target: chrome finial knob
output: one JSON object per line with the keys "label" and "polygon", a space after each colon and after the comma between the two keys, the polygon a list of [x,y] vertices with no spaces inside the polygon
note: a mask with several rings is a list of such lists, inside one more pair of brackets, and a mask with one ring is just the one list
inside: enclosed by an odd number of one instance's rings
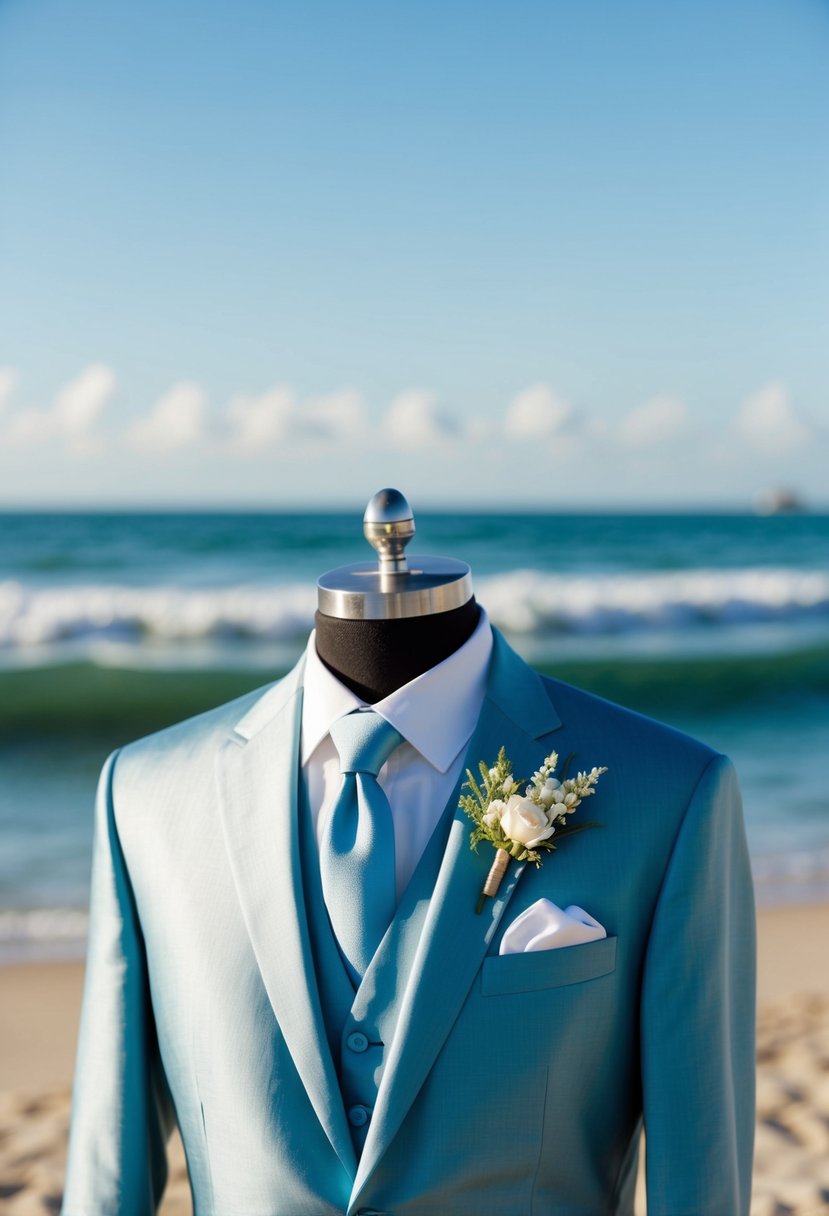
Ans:
{"label": "chrome finial knob", "polygon": [[396,489],[384,488],[372,497],[364,514],[363,524],[365,537],[377,552],[378,561],[354,563],[325,573],[318,580],[318,609],[324,616],[356,620],[394,620],[447,612],[462,606],[473,597],[471,573],[466,563],[449,558],[412,554],[409,566],[404,551],[415,532],[413,512],[406,498]]}
{"label": "chrome finial knob", "polygon": [[408,569],[405,550],[415,533],[415,524],[412,510],[405,496],[395,488],[384,488],[373,495],[366,509],[363,521],[364,535],[378,553],[380,573],[405,573]]}

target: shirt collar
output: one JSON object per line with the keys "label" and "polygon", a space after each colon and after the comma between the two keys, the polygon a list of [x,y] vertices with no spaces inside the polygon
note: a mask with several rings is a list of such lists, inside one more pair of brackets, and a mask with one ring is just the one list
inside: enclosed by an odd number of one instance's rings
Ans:
{"label": "shirt collar", "polygon": [[[377,702],[373,708],[388,721],[440,772],[446,772],[475,729],[485,691],[487,674],[492,648],[492,631],[486,611],[481,606],[478,624],[466,642],[444,660]],[[312,630],[306,649],[301,739],[301,764],[305,765],[321,741],[327,736],[334,721],[366,703],[344,685],[321,661],[316,651],[315,634]]]}

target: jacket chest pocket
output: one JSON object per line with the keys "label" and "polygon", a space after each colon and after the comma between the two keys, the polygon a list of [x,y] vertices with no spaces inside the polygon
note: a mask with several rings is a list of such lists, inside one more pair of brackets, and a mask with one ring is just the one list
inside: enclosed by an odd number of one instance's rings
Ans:
{"label": "jacket chest pocket", "polygon": [[617,938],[613,936],[590,942],[562,948],[503,955],[488,955],[483,959],[480,984],[481,995],[489,996],[532,991],[584,983],[615,971]]}

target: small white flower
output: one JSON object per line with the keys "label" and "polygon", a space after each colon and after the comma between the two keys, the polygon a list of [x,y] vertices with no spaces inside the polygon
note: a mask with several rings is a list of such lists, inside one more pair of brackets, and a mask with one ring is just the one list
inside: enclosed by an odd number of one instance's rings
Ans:
{"label": "small white flower", "polygon": [[496,766],[489,769],[488,774],[490,780],[495,780],[498,774],[498,770]]}
{"label": "small white flower", "polygon": [[545,808],[549,808],[555,800],[556,795],[554,790],[545,787],[538,793],[538,800]]}
{"label": "small white flower", "polygon": [[565,795],[563,802],[569,807],[574,805],[578,800],[577,796],[574,792],[570,792]]}
{"label": "small white flower", "polygon": [[561,782],[556,778],[552,777],[548,777],[545,782],[545,788],[552,791],[559,789],[561,786]]}
{"label": "small white flower", "polygon": [[553,818],[565,815],[568,809],[567,805],[563,802],[557,802],[550,809],[550,813]]}
{"label": "small white flower", "polygon": [[506,808],[506,803],[500,799],[496,799],[489,803],[487,813],[484,817],[484,821],[490,826],[499,822]]}

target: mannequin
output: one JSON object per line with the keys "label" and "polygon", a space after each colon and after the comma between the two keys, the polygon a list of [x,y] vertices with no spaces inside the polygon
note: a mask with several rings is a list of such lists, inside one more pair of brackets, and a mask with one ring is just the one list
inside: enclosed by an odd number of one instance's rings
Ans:
{"label": "mannequin", "polygon": [[396,620],[360,620],[331,617],[317,611],[315,615],[317,653],[325,665],[346,686],[369,704],[374,704],[398,688],[444,660],[470,637],[479,620],[479,609],[474,597],[462,606],[442,613]]}
{"label": "mannequin", "polygon": [[387,488],[377,492],[369,503],[364,516],[365,536],[378,552],[379,564],[364,563],[338,568],[319,579],[319,607],[315,616],[317,652],[322,662],[352,691],[371,705],[448,657],[470,637],[479,620],[479,608],[472,594],[469,566],[451,559],[419,556],[406,560],[404,549],[416,531],[412,512],[405,498],[396,490]]}
{"label": "mannequin", "polygon": [[[414,867],[387,929],[357,984],[344,969],[322,884],[322,854],[302,808],[302,731],[309,662],[302,660],[279,681],[117,749],[99,779],[87,970],[62,1216],[155,1213],[166,1178],[165,1137],[179,1122],[196,1211],[357,1216],[430,1211],[462,1216],[551,1216],[562,1211],[632,1216],[640,1127],[646,1128],[648,1209],[654,1213],[749,1216],[754,1079],[754,918],[752,884],[736,778],[728,758],[675,730],[531,669],[493,627],[476,670],[481,698],[463,705],[463,646],[479,617],[467,565],[443,558],[402,556],[415,525],[404,497],[388,489],[373,498],[363,523],[380,561],[341,568],[319,579],[317,627],[319,658],[371,703],[433,665],[414,698],[402,695],[387,721],[412,747],[385,774],[399,784],[399,818]],[[513,856],[496,898],[478,904],[493,859],[490,846],[474,849],[470,819],[457,799],[465,767],[492,764],[501,748],[521,780],[555,751],[607,769],[594,809],[602,829],[575,835],[537,867]],[[524,951],[503,950],[508,938],[549,920],[552,914],[603,930],[604,936],[557,942],[533,929]],[[358,709],[336,688],[329,726]],[[339,913],[363,915],[347,884],[332,905]],[[378,752],[360,757],[364,806]],[[365,853],[374,846],[371,831],[353,837]],[[465,747],[454,737],[471,726]]]}

